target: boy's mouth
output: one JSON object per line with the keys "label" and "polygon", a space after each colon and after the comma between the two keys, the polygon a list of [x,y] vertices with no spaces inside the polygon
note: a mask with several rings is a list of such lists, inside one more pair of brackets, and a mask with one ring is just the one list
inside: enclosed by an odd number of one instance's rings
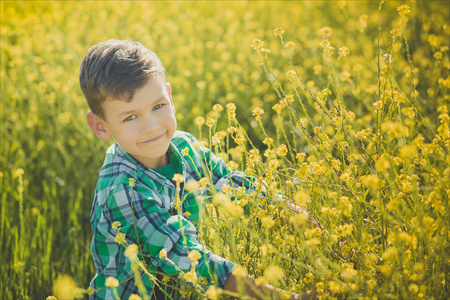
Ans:
{"label": "boy's mouth", "polygon": [[165,133],[158,135],[142,142],[140,143],[144,144],[156,142],[160,140],[165,134]]}

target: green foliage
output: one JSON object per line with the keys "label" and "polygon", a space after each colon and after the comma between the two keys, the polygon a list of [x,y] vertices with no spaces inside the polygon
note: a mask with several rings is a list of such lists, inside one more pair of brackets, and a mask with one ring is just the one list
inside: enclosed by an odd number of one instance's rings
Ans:
{"label": "green foliage", "polygon": [[[233,168],[244,170],[266,184],[270,195],[284,194],[286,198],[265,207],[251,206],[245,218],[235,207],[260,201],[256,195],[242,196],[231,205],[209,205],[199,229],[202,242],[216,253],[239,263],[262,283],[280,272],[285,276],[273,284],[288,291],[299,292],[311,289],[324,293],[328,290],[352,298],[375,296],[379,298],[446,298],[449,294],[449,163],[449,85],[448,10],[444,2],[420,1],[359,2],[355,1],[249,2],[147,2],[1,1],[1,132],[0,179],[1,199],[0,222],[0,296],[9,299],[41,299],[58,291],[58,285],[86,288],[94,273],[89,247],[91,236],[89,216],[97,176],[108,144],[99,142],[85,123],[88,109],[78,85],[78,64],[91,45],[112,38],[137,40],[156,52],[164,64],[173,89],[179,129],[188,131],[205,140]],[[301,225],[302,219],[288,211],[286,199],[302,205],[318,223],[317,228]],[[236,104],[236,119],[229,115],[230,103]]]}

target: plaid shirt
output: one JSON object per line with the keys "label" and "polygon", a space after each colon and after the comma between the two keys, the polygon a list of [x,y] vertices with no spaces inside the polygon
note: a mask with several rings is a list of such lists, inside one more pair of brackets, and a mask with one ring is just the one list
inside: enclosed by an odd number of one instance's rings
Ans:
{"label": "plaid shirt", "polygon": [[[187,255],[188,251],[196,250],[202,255],[196,266],[197,275],[207,278],[210,285],[214,279],[218,286],[222,287],[235,264],[209,251],[197,241],[197,231],[195,225],[199,222],[200,208],[197,201],[200,191],[196,195],[185,190],[184,183],[190,180],[199,180],[204,177],[211,178],[216,190],[221,190],[224,184],[237,187],[242,185],[247,189],[252,188],[253,180],[240,172],[228,170],[222,159],[215,156],[208,148],[192,146],[196,140],[192,135],[177,130],[169,147],[168,154],[176,172],[183,175],[184,181],[180,186],[180,198],[184,200],[181,208],[183,215],[177,213],[174,207],[176,196],[176,184],[136,160],[115,143],[107,150],[105,161],[100,172],[90,219],[93,235],[91,246],[95,269],[97,273],[89,286],[97,291],[89,299],[106,299],[113,298],[112,289],[105,288],[105,280],[110,276],[117,278],[121,284],[116,288],[122,299],[127,299],[133,293],[138,294],[129,259],[125,257],[124,252],[126,247],[115,242],[115,237],[118,231],[112,228],[112,224],[117,221],[121,223],[120,232],[124,233],[128,244],[140,244],[149,272],[155,275],[158,270],[170,276],[176,276],[181,272],[158,254],[164,248],[167,252],[167,257],[175,263],[178,268],[184,271],[190,270],[191,264]],[[143,276],[143,282],[149,294],[153,293],[153,284],[147,276]],[[130,187],[130,178],[135,178],[134,187]],[[188,151],[190,155],[182,155],[181,151],[186,148],[183,152]],[[203,199],[207,198],[207,191],[203,191]],[[189,218],[185,217],[184,212],[190,212]],[[183,239],[182,231],[186,235],[186,244]]]}

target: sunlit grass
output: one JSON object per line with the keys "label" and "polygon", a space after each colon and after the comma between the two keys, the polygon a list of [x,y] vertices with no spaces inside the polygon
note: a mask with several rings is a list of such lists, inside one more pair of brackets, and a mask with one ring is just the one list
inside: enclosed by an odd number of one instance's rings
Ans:
{"label": "sunlit grass", "polygon": [[[266,206],[250,205],[246,217],[236,207],[260,201],[256,194],[241,197],[231,205],[208,205],[199,230],[202,242],[216,253],[239,263],[262,283],[277,277],[276,286],[296,293],[312,288],[322,293],[330,291],[354,298],[375,296],[379,298],[444,298],[448,295],[449,169],[449,47],[448,9],[445,2],[406,1],[366,2],[347,1],[261,2],[216,2],[199,4],[192,2],[31,2],[1,1],[1,155],[0,268],[1,296],[17,299],[41,299],[51,295],[61,298],[68,293],[57,286],[86,288],[94,273],[89,247],[91,235],[89,217],[95,184],[107,145],[97,140],[85,123],[87,108],[78,85],[78,64],[91,45],[110,38],[135,39],[156,52],[163,62],[173,89],[179,129],[188,131],[202,139],[233,168],[242,170],[266,184],[272,197],[282,194],[307,208],[319,225],[316,229],[301,225],[303,219],[278,210],[287,204],[283,199]],[[213,296],[220,291],[196,289],[182,291]],[[84,291],[76,289],[75,297]]]}

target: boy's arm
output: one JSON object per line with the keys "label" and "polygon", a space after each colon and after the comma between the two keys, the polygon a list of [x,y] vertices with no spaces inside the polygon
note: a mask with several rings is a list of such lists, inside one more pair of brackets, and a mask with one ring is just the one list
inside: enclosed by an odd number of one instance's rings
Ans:
{"label": "boy's arm", "polygon": [[[198,277],[205,277],[210,282],[217,280],[218,286],[222,287],[235,264],[209,251],[198,242],[196,228],[190,221],[180,215],[171,215],[166,207],[165,200],[152,192],[144,182],[136,181],[132,188],[127,184],[121,184],[110,191],[106,202],[101,208],[102,214],[98,217],[101,221],[97,227],[102,236],[95,240],[96,253],[101,253],[98,265],[103,267],[97,271],[100,278],[95,288],[104,287],[104,279],[112,275],[126,286],[126,280],[131,272],[130,261],[125,258],[124,253],[126,245],[137,244],[142,251],[139,256],[144,258],[148,265],[158,267],[166,274],[170,276],[177,276],[191,269],[191,263],[188,254],[194,249],[201,255],[195,266]],[[112,228],[115,221],[120,223],[119,230]],[[119,232],[124,234],[125,241],[118,239]],[[160,252],[164,249],[165,254],[160,257]],[[150,284],[143,283],[150,289]],[[120,265],[116,262],[120,260]]]}
{"label": "boy's arm", "polygon": [[[231,273],[227,279],[222,289],[235,293],[243,293],[248,296],[258,299],[266,299],[269,295],[270,299],[282,299],[280,294],[290,294],[287,292],[267,284],[257,286],[253,277],[247,274],[247,278],[243,278],[242,282],[244,286],[245,290],[241,292],[238,286],[238,279]],[[299,295],[293,293],[290,295],[290,299],[316,299],[317,295],[316,293],[309,291]]]}

